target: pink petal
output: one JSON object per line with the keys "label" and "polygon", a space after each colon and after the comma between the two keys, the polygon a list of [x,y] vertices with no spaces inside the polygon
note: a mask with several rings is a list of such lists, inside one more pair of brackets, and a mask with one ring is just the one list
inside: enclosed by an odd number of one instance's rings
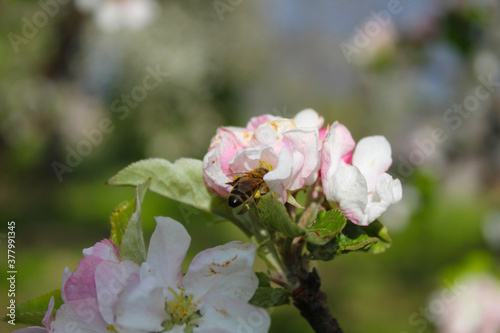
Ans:
{"label": "pink petal", "polygon": [[209,190],[217,195],[225,197],[230,193],[231,186],[227,184],[230,180],[223,170],[222,165],[220,158],[220,154],[219,149],[213,149],[207,153],[204,157],[203,164],[203,171],[204,181]]}
{"label": "pink petal", "polygon": [[52,321],[53,323],[54,318],[52,314],[54,307],[54,302],[55,304],[54,297],[50,297],[52,298],[50,299],[47,311],[42,321],[42,324],[48,329],[50,329],[51,325]]}
{"label": "pink petal", "polygon": [[72,273],[73,272],[69,271],[68,267],[65,267],[65,268],[62,275],[62,279],[61,296],[63,301],[66,302],[68,301],[66,296],[65,289],[65,285]]}
{"label": "pink petal", "polygon": [[181,267],[190,244],[191,238],[182,224],[168,217],[156,217],[157,226],[151,237],[147,258],[147,263],[149,267],[157,277],[162,282],[164,286],[169,286],[176,287],[181,280],[182,276]]}
{"label": "pink petal", "polygon": [[226,297],[238,299],[246,302],[252,297],[258,285],[258,280],[253,270],[253,265],[255,254],[255,248],[253,244],[234,241],[227,244],[208,249],[197,254],[191,263],[186,274],[183,279],[183,285],[188,293],[194,295],[195,299],[202,300],[200,307],[203,309],[210,305],[216,299],[222,297]]}
{"label": "pink petal", "polygon": [[351,155],[355,145],[355,143],[348,129],[343,125],[337,122],[335,122],[329,129],[323,140],[323,143],[321,153],[321,170],[322,184],[325,192],[331,192],[331,187],[334,186],[332,179],[334,173],[339,167],[346,164],[345,158]]}
{"label": "pink petal", "polygon": [[318,131],[315,127],[314,129],[296,129],[288,131],[284,135],[284,140],[285,144],[289,142],[293,144],[303,157],[304,162],[301,168],[300,173],[299,182],[290,188],[292,190],[299,189],[306,185],[312,185],[317,179],[320,166],[320,157],[318,139]]}
{"label": "pink petal", "polygon": [[261,124],[279,119],[278,117],[271,115],[267,114],[251,118],[246,127],[247,131],[255,131]]}
{"label": "pink petal", "polygon": [[76,269],[67,280],[64,286],[64,294],[67,301],[70,301],[88,298],[97,298],[95,283],[95,271],[97,267],[103,260],[93,255],[90,255],[83,258],[79,263]]}
{"label": "pink petal", "polygon": [[42,327],[29,327],[25,328],[13,331],[12,333],[45,333],[49,332],[46,328]]}
{"label": "pink petal", "polygon": [[370,193],[374,190],[379,176],[389,169],[392,162],[390,145],[386,138],[382,136],[373,136],[367,137],[359,141],[354,152],[352,161],[353,165],[357,166],[366,179],[368,187],[368,192]]}

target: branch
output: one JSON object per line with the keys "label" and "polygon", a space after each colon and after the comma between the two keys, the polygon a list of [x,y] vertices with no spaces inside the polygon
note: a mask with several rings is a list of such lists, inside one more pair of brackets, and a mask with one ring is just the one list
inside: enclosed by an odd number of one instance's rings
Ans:
{"label": "branch", "polygon": [[343,333],[336,319],[332,317],[326,299],[326,294],[320,290],[321,280],[315,268],[313,268],[312,272],[303,272],[298,275],[299,287],[293,291],[292,297],[295,305],[300,311],[301,315],[307,320],[316,333]]}

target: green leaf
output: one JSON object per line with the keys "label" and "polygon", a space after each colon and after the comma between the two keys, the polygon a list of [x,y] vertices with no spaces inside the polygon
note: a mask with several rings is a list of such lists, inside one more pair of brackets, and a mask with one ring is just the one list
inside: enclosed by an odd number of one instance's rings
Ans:
{"label": "green leaf", "polygon": [[256,272],[256,274],[259,280],[259,282],[258,286],[261,287],[271,287],[270,280],[267,274],[266,274],[262,272]]}
{"label": "green leaf", "polygon": [[136,202],[132,199],[121,202],[110,215],[111,231],[111,235],[110,240],[114,242],[117,246],[121,246],[122,237],[124,233],[127,226],[128,222],[134,211],[135,203]]}
{"label": "green leaf", "polygon": [[120,244],[120,256],[121,260],[131,260],[140,265],[140,264],[146,260],[146,251],[144,241],[141,216],[142,204],[150,183],[150,179],[148,179],[142,184],[138,185],[136,189],[135,209],[128,222],[125,231],[122,236],[122,240]]}
{"label": "green leaf", "polygon": [[281,305],[289,303],[289,299],[292,293],[288,290],[283,288],[258,287],[253,297],[250,299],[249,303],[258,307],[267,308]]}
{"label": "green leaf", "polygon": [[[51,297],[54,297],[54,305],[53,316],[56,311],[63,303],[61,296],[60,290],[55,290],[55,291],[45,294],[39,297],[16,306],[16,315],[15,320],[16,324],[24,324],[32,326],[42,326],[41,323],[48,309],[49,302]],[[1,319],[6,322],[12,319],[6,316]]]}
{"label": "green leaf", "polygon": [[194,159],[184,158],[179,159],[173,163],[163,159],[155,158],[138,161],[128,166],[109,179],[106,184],[111,185],[129,185],[136,186],[143,183],[149,178],[151,178],[150,190],[166,197],[195,207],[204,211],[212,212],[212,207],[214,200],[221,201],[220,198],[211,193],[206,186],[204,182],[202,161]]}
{"label": "green leaf", "polygon": [[322,246],[316,246],[310,243],[307,245],[311,253],[312,259],[327,261],[334,259],[334,257],[339,255],[354,251],[365,250],[370,246],[378,242],[379,239],[368,234],[364,227],[357,226],[351,222],[347,222],[341,233],[336,235],[334,239]]}
{"label": "green leaf", "polygon": [[392,243],[392,239],[389,235],[388,230],[383,224],[376,220],[369,225],[361,228],[363,228],[367,234],[367,235],[378,238],[378,242],[371,246],[368,250],[370,252],[376,254],[384,252],[390,247]]}
{"label": "green leaf", "polygon": [[279,200],[274,197],[272,193],[269,193],[259,199],[258,208],[256,214],[263,225],[270,229],[282,232],[284,235],[291,237],[297,237],[304,234],[304,230],[299,227],[291,220],[285,207]]}
{"label": "green leaf", "polygon": [[307,241],[317,245],[323,245],[327,243],[335,236],[340,233],[346,224],[346,219],[344,215],[337,209],[333,210],[325,211],[319,211],[316,219],[311,226],[305,228],[307,233],[306,232],[306,237]]}

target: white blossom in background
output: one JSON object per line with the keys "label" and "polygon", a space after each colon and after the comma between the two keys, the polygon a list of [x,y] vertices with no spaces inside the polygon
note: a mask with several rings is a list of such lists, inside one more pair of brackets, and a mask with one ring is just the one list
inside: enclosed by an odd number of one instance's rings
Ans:
{"label": "white blossom in background", "polygon": [[496,333],[500,332],[500,283],[492,276],[484,274],[484,275],[469,276],[462,281],[463,288],[448,299],[443,300],[444,307],[437,313],[436,324],[437,324],[439,333]]}
{"label": "white blossom in background", "polygon": [[121,29],[126,28],[133,30],[138,30],[143,28],[152,21],[158,9],[158,3],[154,0],[75,0],[76,8],[82,12],[91,14],[97,26],[105,32],[110,33],[115,32]]}

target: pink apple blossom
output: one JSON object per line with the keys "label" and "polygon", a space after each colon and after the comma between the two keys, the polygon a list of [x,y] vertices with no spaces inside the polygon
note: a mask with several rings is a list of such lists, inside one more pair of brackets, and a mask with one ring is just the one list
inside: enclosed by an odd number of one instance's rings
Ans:
{"label": "pink apple blossom", "polygon": [[270,115],[263,115],[251,119],[245,128],[235,127],[220,127],[212,141],[203,161],[205,183],[211,191],[220,196],[228,196],[232,187],[226,183],[232,181],[236,174],[247,173],[259,167],[266,167],[269,172],[265,175],[264,179],[270,190],[277,193],[281,201],[286,203],[288,192],[300,189],[306,185],[312,185],[318,177],[320,165],[319,142],[319,130],[323,126],[324,119],[311,109],[307,109],[300,112],[292,119],[281,118]]}
{"label": "pink apple blossom", "polygon": [[400,181],[392,178],[389,174],[385,173],[392,163],[390,143],[382,136],[372,136],[361,139],[355,148],[355,143],[350,133],[344,125],[336,122],[330,128],[323,138],[321,157],[321,173],[323,190],[328,201],[337,203],[343,214],[354,223],[360,225],[368,225],[376,219],[391,205],[401,200],[402,196],[402,189]]}

